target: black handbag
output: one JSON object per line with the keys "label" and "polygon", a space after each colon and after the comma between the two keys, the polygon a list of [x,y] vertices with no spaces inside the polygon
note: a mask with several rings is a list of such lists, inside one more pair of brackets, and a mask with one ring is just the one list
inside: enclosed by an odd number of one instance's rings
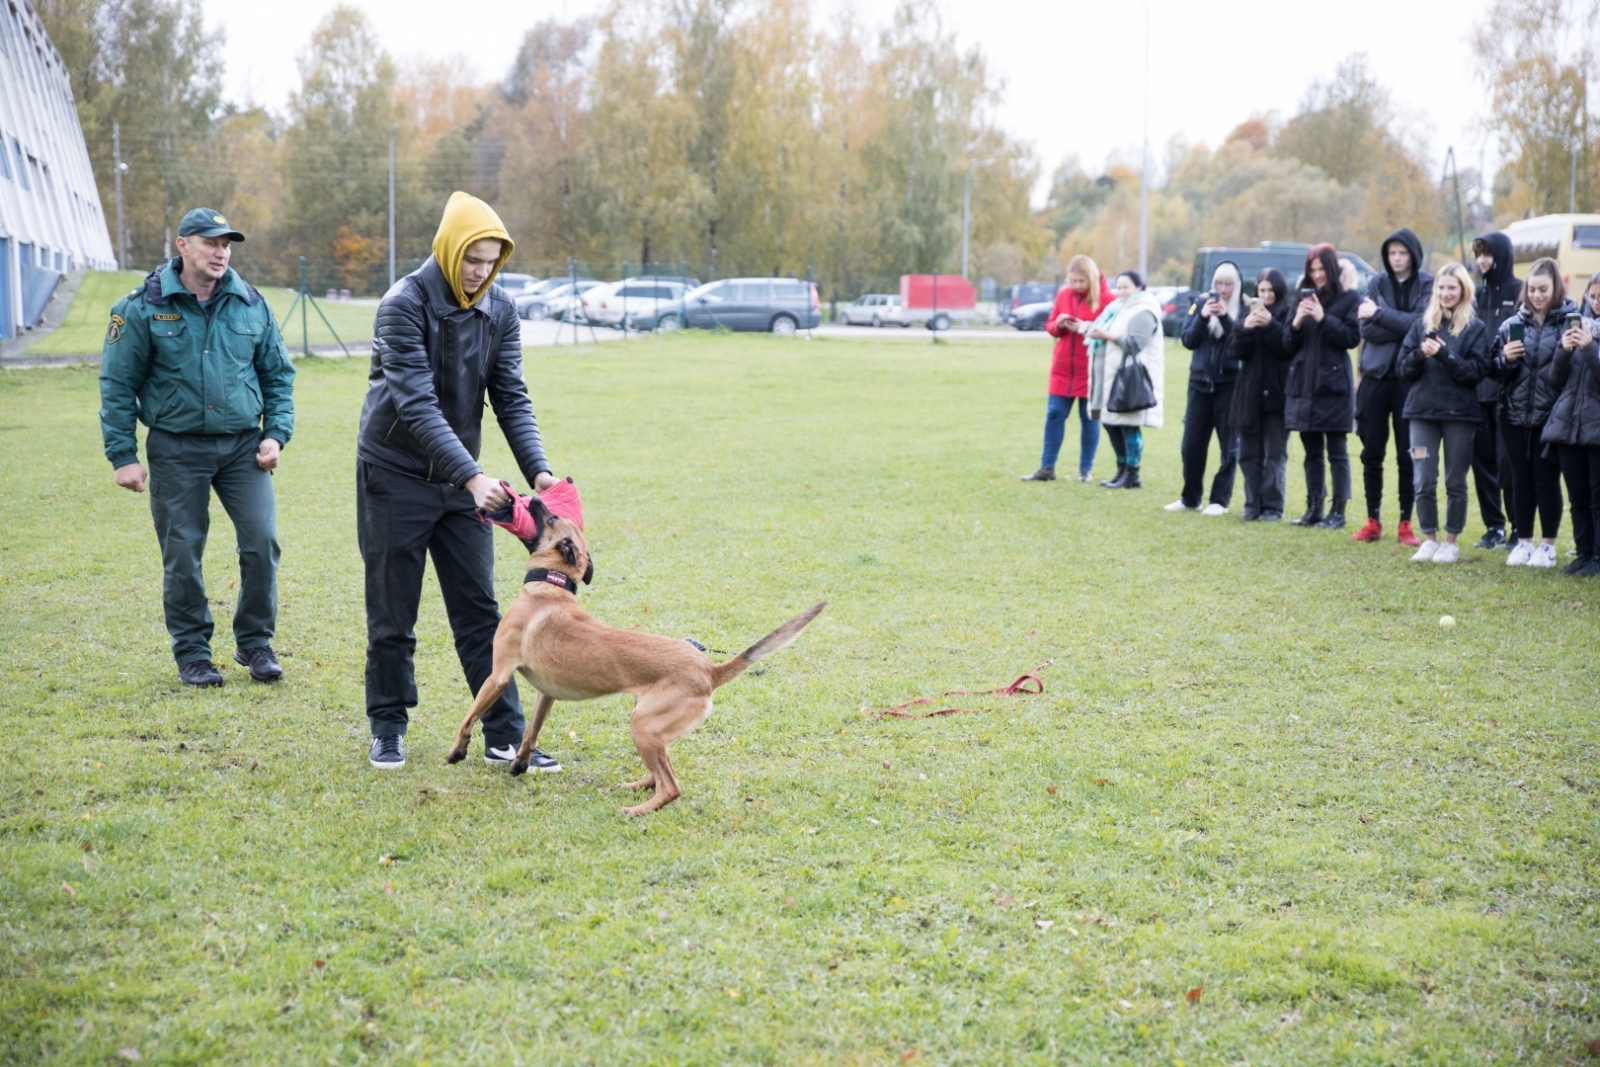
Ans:
{"label": "black handbag", "polygon": [[1130,354],[1125,357],[1112,382],[1105,409],[1117,414],[1133,413],[1155,407],[1157,400],[1148,370],[1136,356]]}

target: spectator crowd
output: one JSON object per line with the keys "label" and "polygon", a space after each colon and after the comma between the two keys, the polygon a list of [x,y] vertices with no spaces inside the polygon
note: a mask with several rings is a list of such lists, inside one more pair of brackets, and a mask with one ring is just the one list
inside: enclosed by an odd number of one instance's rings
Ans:
{"label": "spectator crowd", "polygon": [[[1217,517],[1230,513],[1236,480],[1243,473],[1243,521],[1280,522],[1288,511],[1286,479],[1290,433],[1298,433],[1304,455],[1306,506],[1290,525],[1327,530],[1345,529],[1353,490],[1349,434],[1357,434],[1365,519],[1349,540],[1371,544],[1384,538],[1385,481],[1393,453],[1397,540],[1414,550],[1413,561],[1445,564],[1459,561],[1472,481],[1485,531],[1475,548],[1507,550],[1506,565],[1552,569],[1563,514],[1570,504],[1574,549],[1566,574],[1600,577],[1600,272],[1571,295],[1555,259],[1538,258],[1520,281],[1514,276],[1511,240],[1502,232],[1487,233],[1473,242],[1474,264],[1448,263],[1435,275],[1425,270],[1422,243],[1403,227],[1381,245],[1382,271],[1360,292],[1355,271],[1330,243],[1312,247],[1294,284],[1278,269],[1261,270],[1251,292],[1233,261],[1217,265],[1208,290],[1192,299],[1178,335],[1191,355],[1183,421],[1181,494],[1165,510]],[[1116,455],[1117,474],[1099,484],[1108,489],[1140,489],[1144,431],[1164,425],[1162,309],[1135,270],[1121,271],[1109,285],[1094,260],[1080,254],[1072,259],[1045,328],[1055,338],[1041,464],[1025,481],[1051,481],[1074,409],[1080,424],[1078,481],[1090,482],[1102,425]],[[1441,517],[1438,489],[1442,465],[1445,502]],[[1214,440],[1217,465],[1206,485]]]}

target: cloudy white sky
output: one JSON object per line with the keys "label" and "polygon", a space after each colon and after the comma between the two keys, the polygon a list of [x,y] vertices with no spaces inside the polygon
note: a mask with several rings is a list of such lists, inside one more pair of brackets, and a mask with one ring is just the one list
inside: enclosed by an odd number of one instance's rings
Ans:
{"label": "cloudy white sky", "polygon": [[[1173,133],[1213,144],[1252,112],[1292,113],[1313,78],[1329,78],[1339,60],[1355,51],[1367,51],[1374,71],[1428,145],[1434,170],[1452,144],[1463,166],[1494,165],[1495,147],[1475,126],[1481,90],[1474,77],[1468,34],[1488,0],[1343,0],[1320,19],[1286,18],[1292,9],[1279,5],[1198,5],[1186,0],[1150,0],[1150,138],[1154,159]],[[1046,176],[1064,156],[1073,152],[1094,170],[1116,149],[1138,149],[1142,114],[1144,9],[1140,3],[1067,0],[940,0],[946,22],[964,45],[979,45],[1007,86],[999,123],[1037,149]],[[464,54],[484,78],[497,78],[506,70],[526,29],[544,17],[574,17],[600,10],[597,0],[474,0],[458,9],[469,17],[451,18],[452,5],[434,0],[360,0],[392,56]],[[281,109],[298,80],[295,59],[332,0],[275,0],[266,4],[203,0],[208,25],[225,27],[228,94]],[[849,0],[868,25],[886,25],[896,0]],[[839,9],[840,0],[816,0],[821,18]]]}

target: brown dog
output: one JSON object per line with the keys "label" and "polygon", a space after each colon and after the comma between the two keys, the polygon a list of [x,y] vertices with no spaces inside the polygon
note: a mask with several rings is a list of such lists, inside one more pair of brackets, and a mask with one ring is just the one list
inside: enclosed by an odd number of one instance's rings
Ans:
{"label": "brown dog", "polygon": [[510,774],[524,774],[548,713],[556,700],[584,701],[630,691],[637,700],[631,719],[631,735],[648,774],[622,788],[638,790],[654,786],[653,796],[640,805],[622,809],[629,816],[651,812],[679,798],[680,787],[666,747],[695,728],[710,714],[713,692],[763,657],[789,644],[827,605],[820,602],[731,659],[717,665],[684,640],[618,630],[600,624],[575,602],[578,583],[592,580],[593,566],[581,531],[571,520],[553,515],[535,497],[530,506],[539,511],[541,533],[529,547],[528,575],[521,593],[500,623],[494,641],[493,668],[461,725],[448,764],[466,758],[475,722],[509,685],[514,671],[520,672],[540,693]]}

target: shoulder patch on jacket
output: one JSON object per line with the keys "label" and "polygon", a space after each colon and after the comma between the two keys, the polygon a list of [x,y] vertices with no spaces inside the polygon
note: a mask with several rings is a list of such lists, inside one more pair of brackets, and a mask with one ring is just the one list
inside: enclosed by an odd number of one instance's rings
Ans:
{"label": "shoulder patch on jacket", "polygon": [[166,314],[158,313],[151,316],[158,321],[181,321],[183,316],[178,313]]}
{"label": "shoulder patch on jacket", "polygon": [[110,318],[108,331],[106,341],[107,344],[114,344],[120,341],[123,326],[126,324],[126,320],[120,315],[116,314],[112,314]]}
{"label": "shoulder patch on jacket", "polygon": [[246,302],[247,306],[253,306],[261,302],[263,298],[256,288],[241,278],[240,280],[246,291]]}

